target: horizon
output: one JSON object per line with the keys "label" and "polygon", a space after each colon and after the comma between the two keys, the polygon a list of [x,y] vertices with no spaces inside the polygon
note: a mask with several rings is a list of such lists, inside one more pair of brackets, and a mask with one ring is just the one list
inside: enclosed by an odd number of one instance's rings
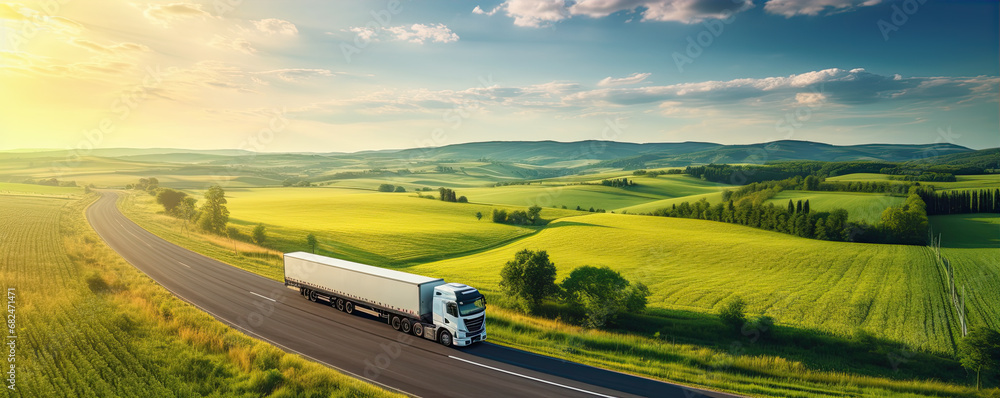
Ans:
{"label": "horizon", "polygon": [[[833,146],[838,147],[848,147],[878,145],[907,146],[924,146],[947,145],[960,147],[973,151],[996,149],[1000,147],[974,148],[947,142],[915,143],[894,143],[876,142],[840,145],[816,141],[794,140],[780,140],[742,144],[723,144],[714,142],[702,141],[658,142],[638,142],[607,140],[586,139],[573,141],[541,140],[495,140],[462,142],[431,147],[411,147],[399,148],[365,149],[354,151],[256,151],[234,148],[194,148],[172,147],[118,147],[96,148],[102,150],[173,150],[196,151],[244,151],[256,153],[279,154],[356,154],[366,152],[395,151],[402,151],[420,149],[434,149],[467,144],[494,143],[537,143],[550,142],[562,144],[572,144],[588,142],[602,142],[644,145],[649,144],[684,144],[688,143],[709,144],[723,146],[748,146],[770,144],[780,142],[798,142]],[[24,153],[57,152],[68,151],[64,148],[15,148],[13,149],[0,149],[0,153]]]}
{"label": "horizon", "polygon": [[489,0],[456,4],[442,1],[398,4],[369,0],[342,4],[252,3],[221,9],[206,1],[160,1],[138,4],[112,0],[45,6],[0,1],[0,84],[8,94],[0,98],[0,149],[41,148],[248,148],[257,152],[352,152],[444,146],[472,142],[540,139],[564,142],[599,139],[638,143],[695,141],[744,145],[790,139],[844,146],[875,142],[913,146],[912,142],[945,142],[975,149],[1000,147],[1000,4],[995,2],[919,3],[909,9],[903,1],[734,0],[730,5],[711,0],[614,2],[596,4],[593,0],[551,1],[544,8],[529,0]]}

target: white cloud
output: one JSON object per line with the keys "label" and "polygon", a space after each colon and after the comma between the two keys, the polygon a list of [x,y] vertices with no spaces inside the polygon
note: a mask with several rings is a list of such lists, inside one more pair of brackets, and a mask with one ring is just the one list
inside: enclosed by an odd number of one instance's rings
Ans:
{"label": "white cloud", "polygon": [[768,0],[764,7],[767,12],[774,14],[782,15],[789,18],[794,16],[801,15],[812,16],[849,11],[859,7],[872,6],[881,3],[881,0]]}
{"label": "white cloud", "polygon": [[575,1],[557,0],[508,0],[487,13],[479,6],[473,9],[473,14],[492,15],[501,9],[505,10],[507,16],[514,18],[514,25],[528,27],[542,27],[575,16],[584,16],[592,18],[602,18],[618,12],[636,12],[641,13],[643,21],[672,21],[684,23],[696,23],[708,19],[721,19],[753,7],[752,0],[579,0]]}
{"label": "white cloud", "polygon": [[282,80],[289,82],[295,82],[315,77],[327,77],[335,75],[330,70],[322,69],[287,68],[289,69],[279,69],[255,73],[258,75],[272,75]]}
{"label": "white cloud", "polygon": [[494,15],[497,12],[504,6],[502,5],[498,6],[487,12],[483,10],[480,6],[477,5],[473,10],[473,14],[485,15],[490,16]]}
{"label": "white cloud", "polygon": [[672,21],[686,23],[697,23],[707,19],[721,19],[726,18],[735,13],[751,8],[753,4],[748,0],[580,0],[569,9],[575,15],[582,15],[595,18],[601,18],[617,12],[626,11],[632,11],[636,12],[642,8],[642,21]]}
{"label": "white cloud", "polygon": [[636,84],[641,82],[651,75],[651,73],[634,73],[626,77],[620,78],[607,77],[598,82],[598,86],[605,87],[611,87],[615,86]]}
{"label": "white cloud", "polygon": [[112,54],[125,52],[142,51],[147,51],[150,49],[143,45],[129,42],[125,42],[112,45],[103,45],[89,40],[78,38],[71,38],[70,44],[98,53],[107,54]]}
{"label": "white cloud", "polygon": [[147,7],[143,13],[146,18],[163,25],[166,25],[175,20],[189,18],[204,18],[212,16],[208,12],[204,11],[201,4],[183,3],[172,3],[170,4],[154,4]]}
{"label": "white cloud", "polygon": [[427,42],[444,43],[451,43],[459,40],[459,36],[451,31],[446,25],[440,24],[415,24],[408,26],[397,26],[381,28],[359,27],[353,27],[345,30],[356,34],[359,39],[366,41],[378,41],[382,40],[395,41],[404,41],[419,44],[423,44]]}
{"label": "white cloud", "polygon": [[216,35],[207,43],[211,46],[217,48],[237,51],[245,54],[252,55],[256,53],[257,51],[250,42],[243,38],[237,38],[231,39],[220,35]]}
{"label": "white cloud", "polygon": [[269,18],[256,21],[251,21],[259,31],[269,34],[278,34],[292,36],[299,34],[297,28],[293,23],[287,21],[273,18]]}
{"label": "white cloud", "polygon": [[508,0],[501,5],[505,7],[507,15],[514,18],[514,24],[518,26],[531,27],[539,27],[548,26],[549,23],[559,21],[568,18],[570,15],[565,0]]}

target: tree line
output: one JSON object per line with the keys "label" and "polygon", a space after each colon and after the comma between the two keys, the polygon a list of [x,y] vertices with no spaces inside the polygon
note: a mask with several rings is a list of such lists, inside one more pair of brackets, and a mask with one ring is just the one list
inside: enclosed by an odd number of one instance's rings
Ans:
{"label": "tree line", "polygon": [[615,179],[605,179],[600,182],[604,186],[608,186],[618,188],[625,188],[637,185],[633,181],[626,178],[619,178]]}
{"label": "tree line", "polygon": [[932,189],[925,189],[918,192],[925,203],[928,215],[964,214],[976,213],[1000,213],[1000,189],[989,189],[936,192]]}
{"label": "tree line", "polygon": [[871,225],[861,221],[848,221],[848,212],[844,209],[836,209],[829,212],[814,212],[810,209],[808,200],[795,202],[790,199],[787,206],[776,206],[772,203],[762,203],[746,200],[735,203],[731,200],[713,205],[704,199],[694,203],[685,202],[657,210],[647,215],[699,219],[731,223],[808,238],[823,240],[874,243],[890,243],[919,245],[925,243],[928,226],[926,207],[919,194],[911,193],[903,205],[887,208],[881,215],[879,224]]}
{"label": "tree line", "polygon": [[516,225],[533,225],[540,220],[540,213],[542,208],[536,205],[532,205],[527,211],[523,210],[517,210],[509,212],[503,209],[492,209],[491,219],[493,223],[498,223]]}

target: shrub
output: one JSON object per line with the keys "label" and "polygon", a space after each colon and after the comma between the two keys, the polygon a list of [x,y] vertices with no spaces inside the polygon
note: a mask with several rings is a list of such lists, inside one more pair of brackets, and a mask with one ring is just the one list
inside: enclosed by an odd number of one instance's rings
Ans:
{"label": "shrub", "polygon": [[719,317],[722,322],[734,330],[739,331],[746,321],[746,317],[745,313],[746,303],[742,298],[737,296],[728,301],[719,312]]}

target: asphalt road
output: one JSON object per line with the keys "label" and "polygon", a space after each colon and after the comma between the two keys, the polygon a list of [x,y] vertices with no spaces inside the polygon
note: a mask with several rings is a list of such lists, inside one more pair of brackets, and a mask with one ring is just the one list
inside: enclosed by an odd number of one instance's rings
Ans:
{"label": "asphalt road", "polygon": [[180,298],[198,307],[221,321],[250,335],[267,341],[289,352],[295,352],[348,374],[410,395],[430,397],[544,397],[573,396],[722,397],[731,395],[690,388],[574,363],[486,343],[464,348],[447,348],[431,341],[400,333],[376,319],[363,315],[348,315],[325,305],[310,302],[283,284],[231,266],[180,247],[149,233],[125,217],[116,206],[116,192],[101,192],[102,197],[87,210],[87,218],[97,233],[127,261]]}

